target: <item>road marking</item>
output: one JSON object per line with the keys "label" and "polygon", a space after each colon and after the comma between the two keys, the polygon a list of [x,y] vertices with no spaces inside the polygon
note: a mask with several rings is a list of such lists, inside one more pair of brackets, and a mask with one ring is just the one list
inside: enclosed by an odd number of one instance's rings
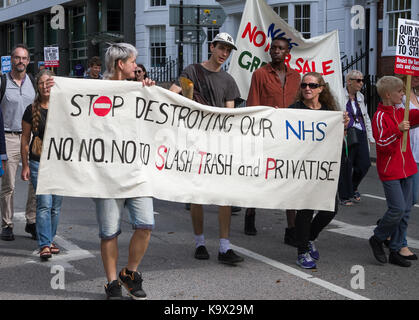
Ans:
{"label": "road marking", "polygon": [[[370,226],[359,226],[353,225],[337,220],[333,220],[329,225],[334,225],[339,228],[333,229],[325,229],[328,231],[359,238],[364,239],[369,239],[372,235],[376,225]],[[407,237],[408,246],[411,248],[419,249],[419,240],[413,239],[414,238]],[[367,194],[360,195],[363,196],[375,199],[386,201],[387,200],[383,197]],[[419,207],[418,204],[414,206]]]}
{"label": "road marking", "polygon": [[[28,260],[24,263],[38,263],[44,266],[50,267],[54,265],[62,265],[66,271],[74,273],[80,275],[84,275],[84,273],[80,271],[70,264],[69,261],[76,261],[84,259],[96,257],[87,250],[82,249],[70,241],[65,239],[57,234],[54,241],[61,250],[60,254],[54,256],[47,262],[41,262],[39,258],[35,260],[31,259]],[[15,221],[24,222],[26,221],[25,212],[15,212],[14,215]],[[37,249],[32,252],[32,256],[36,256],[39,257],[39,250]]]}
{"label": "road marking", "polygon": [[319,278],[314,277],[311,275],[297,269],[293,268],[289,266],[256,253],[241,247],[236,246],[231,244],[231,248],[249,257],[257,260],[281,270],[288,273],[298,277],[309,282],[313,283],[326,289],[353,300],[371,300],[368,298],[364,297],[344,288],[335,285]]}
{"label": "road marking", "polygon": [[[386,201],[386,198],[378,196],[367,194],[363,194],[360,196],[363,196],[376,199]],[[416,204],[413,206],[419,208],[419,205],[417,204]]]}

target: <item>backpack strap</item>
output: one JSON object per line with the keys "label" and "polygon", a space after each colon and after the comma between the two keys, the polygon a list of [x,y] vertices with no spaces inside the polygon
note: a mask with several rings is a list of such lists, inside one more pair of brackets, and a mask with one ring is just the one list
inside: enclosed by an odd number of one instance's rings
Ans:
{"label": "backpack strap", "polygon": [[5,94],[6,88],[6,83],[7,81],[6,74],[2,74],[0,84],[0,103],[1,103],[3,98]]}
{"label": "backpack strap", "polygon": [[28,73],[27,75],[28,75],[32,83],[33,87],[36,93],[36,83],[34,78],[33,75]]}

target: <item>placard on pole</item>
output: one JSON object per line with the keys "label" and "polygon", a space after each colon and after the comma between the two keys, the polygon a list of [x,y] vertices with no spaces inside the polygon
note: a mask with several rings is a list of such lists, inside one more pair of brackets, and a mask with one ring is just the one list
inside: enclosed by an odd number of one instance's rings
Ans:
{"label": "placard on pole", "polygon": [[[405,121],[409,120],[409,112],[411,88],[411,76],[419,76],[419,21],[398,18],[398,32],[396,48],[395,67],[394,72],[397,74],[407,75],[406,90],[406,98],[404,119]],[[408,132],[406,130],[403,134],[402,152],[406,152],[407,136]]]}

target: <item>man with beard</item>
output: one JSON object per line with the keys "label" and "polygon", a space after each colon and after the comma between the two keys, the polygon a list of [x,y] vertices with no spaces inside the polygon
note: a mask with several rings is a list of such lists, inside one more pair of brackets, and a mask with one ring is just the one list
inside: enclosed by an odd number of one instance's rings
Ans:
{"label": "man with beard", "polygon": [[[290,52],[290,47],[288,39],[281,37],[277,37],[272,40],[270,50],[271,62],[260,68],[253,73],[247,101],[247,106],[270,106],[276,108],[286,108],[295,102],[300,83],[300,76],[298,72],[288,67],[285,61]],[[285,233],[284,243],[294,246],[296,245],[295,226],[295,210],[286,210],[288,226]],[[250,235],[256,235],[257,231],[255,227],[255,208],[247,208],[245,216],[245,234]]]}
{"label": "man with beard", "polygon": [[[6,144],[7,156],[1,155],[2,160],[7,160],[5,167],[5,173],[2,177],[2,183],[0,197],[0,202],[2,218],[2,225],[1,240],[10,241],[14,240],[13,227],[13,219],[14,211],[13,200],[15,185],[16,174],[21,157],[20,150],[20,143],[22,131],[22,120],[23,114],[27,106],[33,103],[35,96],[33,81],[26,72],[27,67],[30,61],[29,52],[25,45],[19,44],[13,49],[11,57],[12,68],[11,72],[2,76],[1,80],[3,89],[0,104],[4,119],[4,132]],[[32,239],[36,239],[36,200],[34,191],[31,183],[29,183],[28,197],[26,205],[26,223],[25,231],[31,234]]]}

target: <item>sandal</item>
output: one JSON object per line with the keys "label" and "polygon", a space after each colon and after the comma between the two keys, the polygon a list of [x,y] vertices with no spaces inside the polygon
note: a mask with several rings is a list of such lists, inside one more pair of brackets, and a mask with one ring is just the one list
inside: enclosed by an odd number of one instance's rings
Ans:
{"label": "sandal", "polygon": [[355,191],[354,194],[353,198],[356,202],[360,202],[361,200],[361,196],[359,192],[357,191]]}
{"label": "sandal", "polygon": [[340,204],[344,206],[353,206],[353,202],[350,200],[340,200]]}
{"label": "sandal", "polygon": [[52,243],[51,246],[50,250],[52,254],[59,254],[60,252],[60,250],[58,246],[54,243]]}
{"label": "sandal", "polygon": [[40,252],[40,256],[41,260],[46,261],[50,258],[51,258],[51,251],[49,246],[45,246],[41,248]]}

